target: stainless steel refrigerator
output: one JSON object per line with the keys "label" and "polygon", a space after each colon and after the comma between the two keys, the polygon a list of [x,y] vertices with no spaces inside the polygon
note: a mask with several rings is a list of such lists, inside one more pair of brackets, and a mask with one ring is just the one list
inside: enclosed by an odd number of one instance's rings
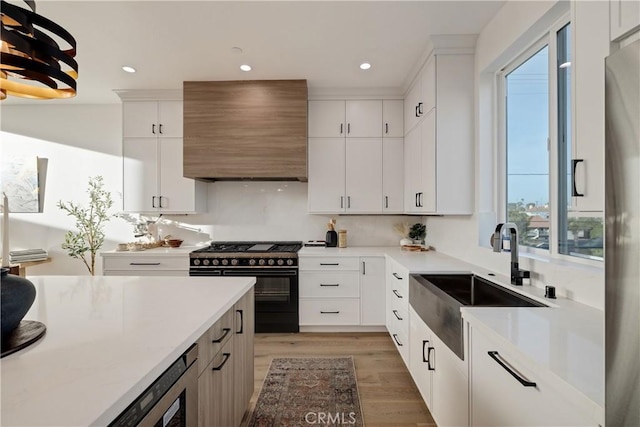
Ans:
{"label": "stainless steel refrigerator", "polygon": [[605,200],[605,230],[606,236],[605,261],[605,417],[607,426],[640,426],[640,110],[640,39],[620,49],[606,59],[606,87]]}

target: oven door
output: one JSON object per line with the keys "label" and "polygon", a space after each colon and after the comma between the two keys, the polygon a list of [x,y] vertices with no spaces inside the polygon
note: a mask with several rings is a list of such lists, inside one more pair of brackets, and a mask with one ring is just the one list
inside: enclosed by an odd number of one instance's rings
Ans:
{"label": "oven door", "polygon": [[256,284],[254,288],[255,298],[255,331],[259,333],[266,332],[299,332],[298,300],[299,292],[298,273],[297,269],[227,269],[222,272],[222,276],[243,276],[256,277]]}

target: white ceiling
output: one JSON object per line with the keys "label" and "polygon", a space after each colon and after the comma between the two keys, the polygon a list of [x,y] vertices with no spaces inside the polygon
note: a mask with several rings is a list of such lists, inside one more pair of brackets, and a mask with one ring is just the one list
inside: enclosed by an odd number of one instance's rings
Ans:
{"label": "white ceiling", "polygon": [[[184,80],[307,79],[310,90],[350,88],[382,88],[403,89],[409,75],[427,49],[429,36],[433,34],[478,34],[505,1],[449,1],[336,1],[288,1],[284,2],[210,1],[37,1],[37,12],[67,29],[77,39],[79,68],[78,95],[75,99],[48,101],[59,103],[119,103],[113,89],[181,89]],[[42,102],[11,98],[5,101],[11,104]],[[124,64],[137,68],[137,73],[129,74],[120,70]],[[246,74],[237,68],[244,63],[250,64],[254,70]],[[362,72],[357,65],[368,60],[373,68]],[[242,47],[243,53],[233,53],[232,47]]]}

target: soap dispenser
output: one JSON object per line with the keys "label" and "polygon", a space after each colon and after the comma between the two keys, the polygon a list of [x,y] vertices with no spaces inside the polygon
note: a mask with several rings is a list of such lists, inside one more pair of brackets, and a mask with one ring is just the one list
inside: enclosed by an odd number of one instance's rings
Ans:
{"label": "soap dispenser", "polygon": [[338,236],[336,231],[335,230],[335,226],[336,220],[332,218],[328,224],[328,230],[326,234],[326,247],[336,247],[338,243]]}

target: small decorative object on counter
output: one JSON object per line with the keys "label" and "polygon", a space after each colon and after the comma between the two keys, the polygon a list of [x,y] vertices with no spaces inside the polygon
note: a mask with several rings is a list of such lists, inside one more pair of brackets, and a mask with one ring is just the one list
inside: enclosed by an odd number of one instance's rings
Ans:
{"label": "small decorative object on counter", "polygon": [[426,226],[421,223],[416,223],[411,226],[408,235],[408,237],[413,240],[413,244],[424,244],[424,240],[426,236]]}
{"label": "small decorative object on counter", "polygon": [[347,230],[343,229],[342,229],[338,231],[338,247],[341,248],[346,248],[347,246]]}
{"label": "small decorative object on counter", "polygon": [[336,247],[338,243],[338,238],[337,234],[335,230],[335,226],[336,220],[332,218],[328,224],[328,230],[326,234],[326,246],[329,247]]}
{"label": "small decorative object on counter", "polygon": [[402,247],[413,244],[413,241],[409,238],[408,237],[409,229],[409,225],[406,221],[401,223],[397,223],[393,225],[394,230],[401,238],[400,242],[400,246]]}
{"label": "small decorative object on counter", "polygon": [[556,295],[555,288],[554,286],[545,286],[545,297],[551,299],[556,299]]}

